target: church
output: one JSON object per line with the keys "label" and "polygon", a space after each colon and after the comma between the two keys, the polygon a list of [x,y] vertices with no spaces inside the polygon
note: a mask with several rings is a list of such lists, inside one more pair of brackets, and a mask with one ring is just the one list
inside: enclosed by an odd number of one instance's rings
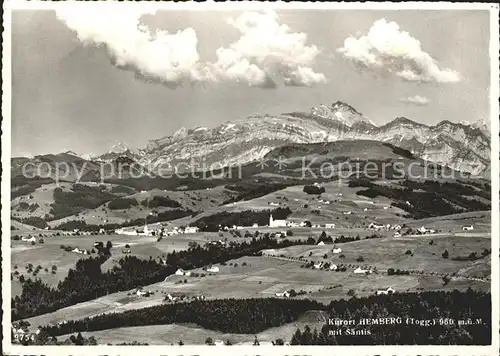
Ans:
{"label": "church", "polygon": [[274,219],[271,213],[269,220],[269,227],[286,227],[287,225],[287,221],[285,220],[274,220]]}

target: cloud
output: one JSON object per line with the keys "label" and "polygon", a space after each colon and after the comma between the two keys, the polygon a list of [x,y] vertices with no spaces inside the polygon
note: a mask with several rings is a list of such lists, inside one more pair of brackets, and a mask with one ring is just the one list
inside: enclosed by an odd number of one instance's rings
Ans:
{"label": "cloud", "polygon": [[320,51],[315,45],[307,45],[307,35],[303,33],[295,33],[286,25],[280,23],[277,15],[274,11],[260,12],[245,12],[235,19],[230,19],[226,22],[240,32],[240,38],[227,46],[217,49],[215,62],[201,62],[197,49],[198,41],[195,29],[189,28],[173,33],[160,30],[153,31],[141,22],[141,16],[148,14],[155,14],[154,10],[128,8],[116,15],[116,9],[109,6],[87,6],[78,8],[61,8],[56,11],[57,17],[78,34],[78,40],[87,45],[101,45],[106,47],[113,63],[116,67],[134,72],[137,78],[148,81],[161,83],[173,88],[186,83],[215,83],[225,81],[245,84],[256,87],[273,88],[277,86],[276,81],[280,79],[285,85],[302,86],[311,86],[327,81],[323,73],[316,73],[311,67]]}
{"label": "cloud", "polygon": [[207,74],[199,60],[197,49],[197,37],[195,31],[190,28],[171,34],[165,31],[151,31],[139,21],[143,15],[153,14],[154,10],[124,8],[120,9],[120,16],[116,15],[116,8],[108,6],[87,6],[83,7],[60,8],[56,12],[57,17],[65,23],[68,27],[76,32],[79,40],[85,44],[102,45],[106,47],[114,65],[120,68],[135,71],[137,75],[173,84],[180,83],[185,80],[206,80]]}
{"label": "cloud", "polygon": [[400,99],[401,101],[406,103],[415,105],[424,106],[428,105],[430,103],[430,99],[417,95],[416,95],[412,97],[404,98]]}
{"label": "cloud", "polygon": [[381,73],[392,73],[406,81],[417,82],[454,83],[460,81],[460,76],[456,71],[446,68],[440,68],[436,60],[421,48],[421,43],[407,32],[401,30],[397,22],[387,22],[384,18],[374,22],[367,34],[357,38],[352,36],[345,39],[343,47],[337,50],[346,58],[362,68]]}
{"label": "cloud", "polygon": [[[230,69],[232,74],[253,84],[264,83],[274,77],[280,77],[285,85],[302,86],[312,86],[316,84],[327,82],[324,74],[315,72],[311,67],[320,51],[315,45],[307,45],[307,34],[293,32],[286,24],[280,24],[278,16],[273,10],[263,12],[244,12],[237,19],[230,18],[227,23],[240,31],[241,37],[226,48],[220,48],[217,52],[218,59],[214,67],[222,70],[218,72],[223,78]],[[232,59],[231,66],[227,66],[227,57]]]}

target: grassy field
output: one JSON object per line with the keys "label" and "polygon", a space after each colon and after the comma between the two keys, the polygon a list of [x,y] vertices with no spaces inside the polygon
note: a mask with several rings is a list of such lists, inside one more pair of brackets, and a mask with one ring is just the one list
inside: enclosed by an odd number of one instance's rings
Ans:
{"label": "grassy field", "polygon": [[133,199],[137,201],[138,205],[125,209],[119,209],[115,210],[107,209],[107,203],[97,208],[82,212],[77,216],[73,215],[57,220],[50,222],[50,226],[57,226],[64,222],[76,220],[84,221],[88,224],[95,224],[116,223],[121,224],[129,220],[144,218],[153,211],[162,212],[170,209],[162,207],[153,208],[141,205],[143,201],[151,199],[155,197],[168,197],[180,204],[180,208],[195,211],[204,211],[213,209],[219,206],[224,201],[237,194],[220,186],[212,189],[195,190],[185,191],[169,191],[157,189],[135,193],[126,197],[128,199]]}
{"label": "grassy field", "polygon": [[[288,187],[282,190],[255,199],[228,204],[205,212],[192,219],[195,220],[203,216],[208,216],[217,212],[228,211],[261,210],[274,209],[278,207],[289,207],[293,213],[287,219],[299,222],[308,220],[315,224],[335,223],[339,227],[350,228],[361,228],[374,221],[380,221],[386,223],[401,223],[407,220],[395,214],[405,215],[404,211],[398,208],[390,206],[391,200],[384,197],[378,197],[373,199],[356,195],[356,192],[365,188],[349,188],[347,182],[338,181],[324,184],[326,192],[319,198],[315,195],[310,195],[304,192],[302,185]],[[330,205],[318,200],[331,201]],[[345,214],[350,211],[350,216]]]}

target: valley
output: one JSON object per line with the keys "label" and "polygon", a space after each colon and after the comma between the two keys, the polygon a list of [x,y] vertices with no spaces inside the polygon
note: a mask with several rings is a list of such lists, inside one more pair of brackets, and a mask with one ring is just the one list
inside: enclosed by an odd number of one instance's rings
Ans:
{"label": "valley", "polygon": [[[321,187],[321,193],[308,194],[304,180],[282,178],[283,171],[275,170],[276,175],[264,179],[258,173],[228,184],[202,189],[137,191],[124,181],[122,185],[89,182],[79,184],[110,195],[101,206],[80,209],[78,213],[46,222],[46,228],[31,227],[14,221],[12,235],[18,237],[11,243],[12,277],[12,296],[24,298],[22,293],[26,278],[36,278],[49,287],[58,289],[78,260],[96,258],[95,242],[112,243],[108,255],[100,263],[100,274],[122,270],[123,259],[149,260],[159,268],[156,283],[141,283],[139,278],[129,287],[92,298],[24,319],[33,331],[39,328],[56,328],[68,322],[168,305],[194,303],[201,297],[204,301],[270,299],[312,300],[323,305],[352,298],[369,298],[389,288],[400,294],[442,291],[446,292],[474,290],[481,293],[490,292],[491,245],[490,212],[470,203],[471,198],[488,205],[487,180],[474,178],[457,179],[443,178],[433,181],[424,177],[415,180],[387,179],[378,169],[379,178],[370,180],[359,178],[324,180],[311,186]],[[251,343],[255,334],[223,333],[193,324],[174,323],[166,328],[142,325],[83,333],[85,338],[94,337],[100,343],[123,343],[134,333],[134,342],[203,343],[209,338],[235,344]],[[198,267],[172,262],[173,254],[183,251],[189,254],[203,246],[231,250],[234,244],[246,244],[255,238],[272,243],[273,248],[263,248],[236,258],[227,257],[218,261],[209,259]],[[296,321],[256,332],[259,343],[275,343],[279,339],[289,343],[297,329],[315,325],[319,329],[325,321],[317,319],[302,324],[300,316]],[[71,193],[79,183],[47,183],[31,192],[33,203],[51,205],[50,193],[59,188]],[[442,215],[422,202],[430,194],[452,208],[453,214]],[[168,221],[148,222],[156,214],[177,210],[191,212],[191,215]],[[269,214],[282,209],[288,226],[269,226]],[[150,233],[121,234],[119,229],[129,221],[138,223],[124,229],[141,231],[147,225]],[[413,201],[399,205],[397,192],[412,185],[416,196],[400,195],[401,203],[407,198]],[[193,233],[171,233],[192,225],[200,229]],[[465,203],[456,196],[456,190],[469,197]],[[111,209],[109,204],[121,201],[128,203],[122,206]],[[186,274],[175,274],[176,264],[186,270]],[[379,190],[380,194],[365,194],[366,188]],[[421,205],[418,218],[413,217],[417,203]],[[138,287],[152,295],[143,296],[136,292]],[[238,220],[259,212],[259,218]],[[87,250],[88,254],[74,253],[73,248]],[[293,167],[284,174],[293,177]],[[31,236],[36,243],[21,240]],[[473,231],[465,231],[466,226],[474,226]],[[310,147],[322,157],[321,150]],[[294,147],[290,153],[304,150]],[[22,196],[14,198],[14,202],[22,201]],[[163,273],[162,261],[168,261]],[[217,272],[207,272],[213,265]],[[367,273],[354,273],[360,268]]]}
{"label": "valley", "polygon": [[[172,137],[153,141],[144,151],[120,147],[100,157],[81,157],[72,152],[29,159],[13,159],[11,214],[11,291],[14,321],[54,342],[115,344],[132,343],[245,344],[252,343],[273,344],[319,342],[331,344],[393,343],[397,328],[382,335],[374,325],[369,338],[355,339],[330,332],[325,320],[346,303],[365,305],[355,312],[361,317],[380,314],[418,316],[415,310],[406,310],[401,301],[413,298],[420,306],[436,303],[433,318],[443,316],[439,304],[468,294],[472,314],[483,314],[477,301],[488,297],[491,289],[491,187],[486,162],[478,150],[488,146],[485,130],[446,122],[430,127],[400,118],[380,128],[341,102],[305,114],[293,113],[277,117],[250,118],[243,123],[208,129],[183,130]],[[478,142],[469,146],[471,161],[441,162],[421,148],[430,146],[429,141],[413,145],[431,132],[438,141],[442,130],[465,143],[473,135]],[[157,168],[164,160],[178,164],[204,154],[206,163],[219,164],[216,169],[193,165],[164,177]],[[211,314],[218,304],[219,313],[239,313],[224,321]],[[420,332],[423,342],[433,342],[422,329],[407,328],[408,333]],[[478,325],[464,329],[466,335],[480,335],[482,328]],[[459,336],[448,330],[440,332],[453,343]],[[18,174],[26,162],[31,168],[29,177]],[[36,171],[36,162],[45,162],[44,171]],[[57,175],[65,164],[64,180]],[[253,326],[239,324],[248,317]],[[245,316],[246,305],[252,305],[252,312]],[[458,308],[454,315],[464,317]],[[409,140],[411,129],[416,135]]]}

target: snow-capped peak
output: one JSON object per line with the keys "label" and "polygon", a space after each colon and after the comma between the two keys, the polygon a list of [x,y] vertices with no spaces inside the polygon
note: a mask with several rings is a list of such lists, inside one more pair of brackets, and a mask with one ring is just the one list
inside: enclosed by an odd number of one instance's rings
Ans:
{"label": "snow-capped peak", "polygon": [[330,106],[322,105],[314,107],[310,111],[312,115],[317,116],[324,118],[335,120],[351,128],[355,123],[360,122],[364,122],[376,127],[378,126],[372,121],[365,117],[350,105],[340,101],[337,101]]}
{"label": "snow-capped peak", "polygon": [[483,118],[481,118],[479,119],[471,125],[473,127],[482,130],[482,131],[491,135],[490,125],[489,121]]}
{"label": "snow-capped peak", "polygon": [[107,153],[123,153],[127,151],[132,151],[127,143],[119,142],[111,147],[109,152]]}
{"label": "snow-capped peak", "polygon": [[95,157],[94,156],[93,154],[86,153],[88,154],[81,154],[74,152],[76,151],[68,150],[63,150],[63,154],[74,156],[85,160],[91,160]]}
{"label": "snow-capped peak", "polygon": [[63,152],[61,153],[68,155],[74,156],[76,157],[80,157],[80,155],[73,151],[69,150],[63,150]]}

